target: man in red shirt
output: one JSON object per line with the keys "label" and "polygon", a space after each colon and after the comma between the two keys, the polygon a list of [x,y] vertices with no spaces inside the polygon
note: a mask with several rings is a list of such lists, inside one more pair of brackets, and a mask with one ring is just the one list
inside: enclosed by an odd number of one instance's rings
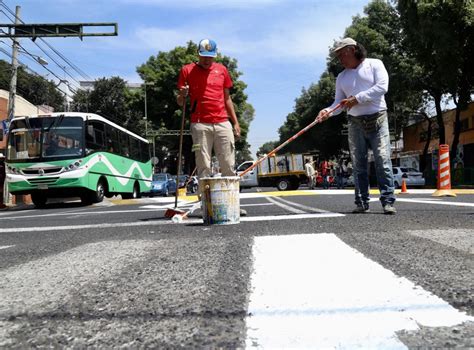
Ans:
{"label": "man in red shirt", "polygon": [[181,106],[185,103],[186,97],[189,93],[191,110],[191,131],[196,162],[198,177],[206,177],[211,175],[211,162],[212,150],[214,149],[223,176],[235,176],[235,137],[240,137],[240,128],[229,90],[233,84],[226,67],[221,64],[214,62],[217,52],[216,44],[213,40],[203,39],[198,46],[199,61],[182,67],[177,84],[179,91],[176,102]]}

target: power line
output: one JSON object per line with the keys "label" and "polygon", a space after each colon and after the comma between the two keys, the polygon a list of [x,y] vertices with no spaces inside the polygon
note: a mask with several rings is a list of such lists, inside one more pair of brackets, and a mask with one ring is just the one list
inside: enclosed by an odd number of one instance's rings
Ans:
{"label": "power line", "polygon": [[[18,61],[21,66],[33,74],[44,79],[43,76],[38,73],[32,69],[27,65],[21,61],[19,59]],[[60,93],[64,94],[69,97],[72,98],[72,96],[68,94],[57,86],[55,86],[55,89],[59,91]],[[10,58],[12,58],[12,55],[6,50],[2,48],[0,48],[0,52],[2,52]],[[60,79],[55,73],[51,71],[47,68],[43,66],[43,67],[56,77],[59,79]],[[20,89],[18,90],[20,90],[24,93],[26,92]]]}
{"label": "power line", "polygon": [[[71,61],[56,49],[42,38],[38,38],[55,53],[69,66],[80,75],[87,80],[94,80],[83,71]],[[34,40],[31,41],[49,58],[62,70],[80,85],[79,81],[66,71],[66,69],[59,63],[43,48]],[[0,5],[3,6],[15,19],[15,13],[7,6],[0,0]],[[3,12],[10,21],[14,21],[2,10],[0,11]],[[20,19],[21,23],[25,24],[25,22]],[[23,46],[21,46],[23,50],[25,50]]]}

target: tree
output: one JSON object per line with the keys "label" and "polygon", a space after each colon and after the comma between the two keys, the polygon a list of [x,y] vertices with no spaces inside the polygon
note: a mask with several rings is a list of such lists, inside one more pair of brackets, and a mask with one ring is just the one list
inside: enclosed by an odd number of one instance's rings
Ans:
{"label": "tree", "polygon": [[[17,87],[17,94],[21,96],[34,105],[45,105],[55,108],[53,109],[62,111],[64,108],[64,103],[65,99],[63,94],[57,89],[55,84],[38,75],[29,73],[26,70],[23,66],[18,66]],[[11,65],[4,60],[0,60],[0,88],[9,91],[10,89],[11,69]]]}
{"label": "tree", "polygon": [[257,157],[259,157],[263,156],[267,154],[277,147],[278,147],[279,143],[279,141],[270,141],[265,143],[261,146],[260,147],[257,152]]}
{"label": "tree", "polygon": [[[185,47],[179,46],[168,52],[160,52],[155,56],[151,56],[147,62],[137,67],[137,71],[144,82],[154,84],[147,86],[148,119],[152,122],[152,128],[156,130],[180,130],[182,110],[176,103],[176,85],[180,69],[184,65],[198,60],[196,44],[191,41]],[[225,64],[234,83],[231,94],[241,129],[241,137],[236,142],[236,164],[250,158],[250,146],[247,141],[247,137],[249,126],[254,116],[254,109],[247,101],[247,96],[244,92],[246,84],[239,79],[242,73],[237,70],[237,60],[218,54],[216,61]],[[169,137],[165,139],[156,140],[160,143],[166,143],[170,154],[176,154],[178,149],[178,137]],[[190,137],[185,137],[183,147],[184,153],[188,163],[192,163],[193,155],[191,151],[192,141]],[[189,118],[186,118],[186,124],[185,129],[189,129]],[[190,108],[189,102],[186,109],[188,117]]]}
{"label": "tree", "polygon": [[96,113],[105,117],[121,126],[140,134],[141,130],[139,128],[141,116],[137,117],[138,113],[134,104],[136,100],[136,94],[130,91],[125,80],[119,77],[105,78],[95,80],[94,89],[90,91],[79,90],[73,97],[71,108],[75,111]]}
{"label": "tree", "polygon": [[420,0],[415,2],[410,0],[398,0],[398,7],[401,17],[404,33],[404,42],[409,52],[417,61],[422,70],[422,79],[420,79],[422,86],[433,98],[437,112],[436,116],[439,128],[439,138],[441,145],[446,142],[444,123],[441,106],[443,95],[450,94],[456,106],[456,112],[455,133],[452,148],[452,152],[456,151],[460,130],[459,118],[461,110],[465,109],[471,98],[474,80],[473,66],[472,62],[474,41],[473,23],[474,19],[474,3],[470,0]]}

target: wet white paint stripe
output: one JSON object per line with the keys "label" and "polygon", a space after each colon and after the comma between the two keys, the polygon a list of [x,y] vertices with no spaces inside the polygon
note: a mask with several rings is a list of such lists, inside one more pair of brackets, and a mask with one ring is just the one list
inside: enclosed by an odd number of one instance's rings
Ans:
{"label": "wet white paint stripe", "polygon": [[295,208],[286,204],[278,202],[277,200],[272,197],[267,197],[266,199],[272,203],[286,210],[296,214],[305,214],[306,212],[302,210],[298,209]]}
{"label": "wet white paint stripe", "polygon": [[[94,229],[101,228],[129,227],[152,226],[175,224],[170,220],[157,220],[157,221],[122,223],[106,223],[100,224],[80,225],[58,226],[36,227],[31,227],[1,228],[0,233],[33,232],[55,231],[74,230]],[[244,222],[271,221],[286,220],[315,219],[321,218],[340,217],[346,216],[344,214],[334,213],[315,213],[313,214],[279,215],[271,216],[263,216],[241,217],[239,221]],[[189,218],[182,221],[181,224],[202,224],[203,220],[200,218]]]}
{"label": "wet white paint stripe", "polygon": [[0,250],[7,249],[15,246],[13,245],[9,245],[7,246],[0,246]]}
{"label": "wet white paint stripe", "polygon": [[286,200],[280,197],[273,197],[274,200],[280,201],[289,205],[295,207],[311,212],[316,212],[327,213],[328,211],[312,207],[301,204]]}
{"label": "wet white paint stripe", "polygon": [[[152,205],[148,205],[144,206],[141,206],[140,209],[144,208],[145,209],[168,209],[171,207],[168,205],[164,206]],[[255,203],[251,204],[240,204],[240,207],[248,207],[261,206],[265,206],[274,205],[271,203]],[[183,209],[187,209],[193,207],[193,204],[186,204],[184,205],[178,205],[178,208]]]}
{"label": "wet white paint stripe", "polygon": [[474,319],[456,310],[447,303],[404,278],[400,278],[345,244],[333,234],[304,235],[255,237],[253,250],[254,260],[254,272],[251,278],[252,291],[249,304],[247,323],[247,347],[271,348],[406,349],[397,338],[395,332],[402,330],[415,330],[421,325],[434,327],[451,326]]}
{"label": "wet white paint stripe", "polygon": [[[0,217],[0,220],[11,220],[29,218],[35,218],[39,217],[43,218],[45,217],[68,216],[83,216],[85,215],[90,216],[94,215],[113,214],[131,213],[135,213],[138,211],[135,209],[131,210],[122,210],[100,211],[94,211],[74,212],[70,212],[56,213],[48,214],[28,215],[24,215],[20,217],[16,216],[8,217]],[[150,211],[155,211],[158,209],[154,208],[152,209],[147,209],[139,210],[142,212]],[[167,208],[160,208],[163,210],[168,209],[169,205]]]}
{"label": "wet white paint stripe", "polygon": [[240,221],[243,222],[269,221],[288,220],[312,219],[325,218],[344,217],[344,214],[336,213],[305,213],[303,214],[282,215],[264,216],[242,217],[241,216]]}
{"label": "wet white paint stripe", "polygon": [[464,202],[457,202],[441,201],[438,199],[428,200],[430,199],[422,199],[424,200],[415,199],[403,198],[397,197],[397,202],[403,202],[414,203],[427,204],[446,205],[451,206],[470,207],[474,207],[474,203]]}

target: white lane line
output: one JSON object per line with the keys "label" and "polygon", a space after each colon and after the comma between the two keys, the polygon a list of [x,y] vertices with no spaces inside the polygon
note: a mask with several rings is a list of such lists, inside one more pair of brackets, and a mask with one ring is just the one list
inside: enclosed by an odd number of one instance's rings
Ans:
{"label": "white lane line", "polygon": [[290,220],[310,219],[325,218],[344,217],[344,214],[336,213],[305,213],[303,214],[277,215],[269,216],[264,216],[242,217],[240,219],[241,222],[248,222],[267,221]]}
{"label": "white lane line", "polygon": [[417,203],[424,204],[448,205],[453,206],[470,207],[474,207],[474,203],[464,202],[455,202],[441,201],[438,199],[428,200],[430,199],[422,200],[416,199],[400,198],[398,195],[396,201],[399,202]]}
{"label": "white lane line", "polygon": [[0,250],[6,249],[16,246],[14,245],[10,245],[6,246],[0,246]]}
{"label": "white lane line", "polygon": [[248,310],[246,347],[269,348],[380,349],[405,349],[405,345],[397,339],[396,332],[402,330],[417,330],[421,325],[431,327],[452,326],[468,321],[474,321],[474,318],[458,311],[441,299],[417,286],[405,278],[401,278],[356,251],[332,234],[315,234],[311,235],[271,236],[255,238],[253,247],[254,271],[251,277],[251,292]]}
{"label": "white lane line", "polygon": [[324,210],[316,208],[315,208],[301,204],[286,200],[280,197],[273,197],[275,200],[283,202],[291,206],[295,207],[308,211],[313,212],[328,213],[329,211]]}
{"label": "white lane line", "polygon": [[[172,208],[168,205],[164,206],[152,205],[147,205],[143,206],[140,206],[140,209],[144,208],[145,209],[167,209]],[[255,203],[251,204],[240,204],[240,207],[245,207],[262,206],[266,206],[275,205],[272,203]],[[188,204],[179,205],[178,203],[178,208],[180,209],[184,209],[192,207],[195,203],[186,203]]]}
{"label": "white lane line", "polygon": [[272,197],[266,197],[267,200],[276,205],[286,210],[296,214],[305,214],[306,212],[302,210],[297,209],[291,206],[279,202]]}
{"label": "white lane line", "polygon": [[[44,217],[67,216],[82,216],[86,215],[89,216],[94,215],[111,214],[134,213],[138,212],[135,208],[134,210],[124,210],[102,211],[92,211],[72,213],[68,212],[64,213],[40,214],[36,215],[27,215],[19,217],[0,217],[0,220],[11,220],[27,218],[35,218],[39,217],[44,218]],[[140,210],[142,211],[140,212],[155,211],[158,209],[155,208],[151,209]],[[166,209],[170,206],[161,209]]]}
{"label": "white lane line", "polygon": [[[30,227],[0,228],[0,233],[33,232],[55,231],[72,230],[97,229],[104,228],[126,227],[130,227],[153,226],[175,224],[170,220],[158,220],[154,221],[125,223],[104,223],[100,224],[78,225],[58,226],[36,227]],[[312,219],[324,218],[341,217],[345,216],[344,214],[334,213],[313,213],[315,214],[306,213],[304,214],[266,216],[241,217],[239,221],[244,222],[271,221],[284,220],[289,220]],[[203,220],[200,218],[189,218],[184,220],[180,224],[202,224]],[[220,225],[211,225],[215,227]]]}

